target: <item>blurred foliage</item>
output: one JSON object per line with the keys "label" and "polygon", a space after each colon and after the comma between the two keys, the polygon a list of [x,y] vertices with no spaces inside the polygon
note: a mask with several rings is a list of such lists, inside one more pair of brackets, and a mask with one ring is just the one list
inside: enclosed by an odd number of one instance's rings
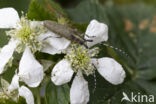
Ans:
{"label": "blurred foliage", "polygon": [[29,5],[30,9],[29,7],[28,17],[29,19],[44,20],[49,20],[47,19],[57,21],[58,18],[64,17],[64,18],[66,17],[66,13],[64,11],[60,6],[60,5],[50,0],[32,0],[30,6]]}
{"label": "blurred foliage", "polygon": [[150,4],[155,5],[156,3],[156,1],[154,0],[99,0],[100,3],[104,3],[110,1],[115,3],[116,4],[120,5],[133,4],[138,3],[142,3],[142,2],[146,4]]}
{"label": "blurred foliage", "polygon": [[20,14],[22,12],[20,11],[25,11],[26,12],[28,8],[30,0],[0,0],[0,8],[8,7],[12,7],[16,9]]}
{"label": "blurred foliage", "polygon": [[60,4],[62,4],[60,5],[66,8],[70,8],[75,7],[78,3],[82,1],[83,0],[53,0],[59,3]]}
{"label": "blurred foliage", "polygon": [[46,104],[69,104],[69,86],[67,84],[62,86],[56,86],[50,81],[52,80],[50,80],[46,87],[46,93],[45,91],[46,96],[45,94],[46,102]]}
{"label": "blurred foliage", "polygon": [[[29,19],[42,20],[50,19],[51,20],[57,21],[58,18],[69,18],[72,22],[81,32],[85,32],[86,27],[90,20],[95,19],[99,21],[107,24],[109,28],[109,39],[108,44],[123,50],[128,54],[128,57],[120,52],[101,45],[100,46],[102,50],[100,53],[99,57],[111,57],[115,58],[118,62],[122,64],[127,74],[125,82],[121,85],[115,86],[109,83],[102,77],[96,72],[97,85],[95,93],[92,93],[94,87],[94,76],[85,77],[89,82],[90,93],[91,95],[89,104],[121,104],[122,93],[123,91],[129,94],[133,92],[137,94],[139,92],[142,94],[152,94],[156,96],[156,46],[155,48],[156,40],[156,9],[154,6],[156,2],[155,0],[74,0],[54,0],[60,3],[64,8],[63,10],[60,5],[55,3],[51,0],[32,0],[29,7],[28,16]],[[67,85],[56,87],[53,83],[49,82],[46,86],[46,104],[68,104],[69,100],[69,89]],[[11,6],[15,8],[20,12],[22,10],[26,11],[28,6],[29,1],[25,0],[25,1],[18,0],[14,1],[10,0],[0,0],[0,7],[6,7]],[[58,61],[59,58],[64,56],[55,57],[45,54],[37,53],[36,55],[38,59],[46,59],[50,60],[53,59]],[[7,38],[4,34],[4,32],[0,31],[0,35],[5,38],[0,38],[0,47],[7,43]],[[123,102],[123,104],[130,104],[129,102]],[[150,104],[148,103],[141,103],[144,104]],[[138,104],[137,102],[132,104]]]}

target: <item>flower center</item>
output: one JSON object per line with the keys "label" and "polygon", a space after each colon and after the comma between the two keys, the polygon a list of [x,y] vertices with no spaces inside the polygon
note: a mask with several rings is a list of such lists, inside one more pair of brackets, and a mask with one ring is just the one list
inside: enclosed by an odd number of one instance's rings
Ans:
{"label": "flower center", "polygon": [[29,43],[30,40],[33,39],[35,34],[34,33],[33,35],[34,31],[29,25],[23,25],[22,28],[17,31],[17,35],[19,39],[25,43]]}
{"label": "flower center", "polygon": [[11,36],[13,39],[17,40],[21,41],[20,42],[17,47],[17,51],[19,52],[23,52],[26,46],[28,46],[32,51],[33,52],[39,51],[42,47],[42,46],[41,42],[38,41],[36,37],[45,32],[46,32],[46,29],[41,25],[35,25],[31,24],[32,22],[25,17],[23,16],[22,15],[21,20],[17,25],[16,29],[13,29],[7,32],[7,34]]}
{"label": "flower center", "polygon": [[[75,72],[78,72],[78,70],[82,70],[83,73],[87,75],[93,74],[94,70],[94,67],[91,62],[91,58],[93,55],[94,54],[90,54],[89,50],[87,49],[83,46],[76,44],[74,44],[69,51],[65,57],[65,58],[71,62],[72,68]],[[94,53],[96,52],[91,52]]]}

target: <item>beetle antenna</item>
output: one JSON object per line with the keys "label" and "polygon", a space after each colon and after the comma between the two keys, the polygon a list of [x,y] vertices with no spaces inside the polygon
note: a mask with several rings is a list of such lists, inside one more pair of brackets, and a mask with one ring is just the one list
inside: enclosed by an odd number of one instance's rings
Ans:
{"label": "beetle antenna", "polygon": [[59,36],[54,37],[56,36],[49,36],[45,38],[42,40],[47,40],[49,38],[62,38]]}
{"label": "beetle antenna", "polygon": [[113,49],[120,52],[121,53],[127,56],[128,57],[130,56],[124,51],[118,48],[111,45],[104,43],[102,43],[100,44]]}
{"label": "beetle antenna", "polygon": [[[96,75],[96,71],[94,69],[93,75],[94,79],[94,83],[93,94],[95,93],[97,85]],[[93,63],[93,67],[96,69],[97,69],[94,64]]]}

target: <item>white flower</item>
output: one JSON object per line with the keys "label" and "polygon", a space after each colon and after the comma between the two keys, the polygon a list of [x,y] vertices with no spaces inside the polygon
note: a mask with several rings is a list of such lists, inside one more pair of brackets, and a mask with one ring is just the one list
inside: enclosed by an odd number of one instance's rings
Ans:
{"label": "white flower", "polygon": [[[120,84],[124,81],[125,76],[125,72],[120,64],[114,60],[115,59],[105,57],[105,58],[96,59],[92,59],[93,64],[96,66],[97,70],[100,74],[103,77],[108,81],[113,84],[115,85]],[[65,84],[65,83],[69,82],[72,76],[70,75],[73,75],[73,71],[71,71],[72,67],[70,66],[68,66],[72,63],[68,61],[63,59],[57,64],[55,65],[58,67],[54,67],[54,69],[52,71],[52,78],[51,78],[54,84],[59,85]],[[74,78],[74,80],[71,89],[72,87],[70,94],[70,101],[72,102],[74,102],[70,104],[87,104],[87,103],[89,100],[86,101],[87,98],[88,100],[88,96],[85,97],[85,94],[89,95],[89,91],[85,90],[86,89],[85,87],[81,87],[85,82],[86,81],[82,80],[83,76],[80,78],[76,76],[78,78]],[[81,94],[84,94],[84,98],[83,96],[80,97]],[[78,83],[76,85],[76,82],[80,82]],[[85,102],[86,103],[81,103],[81,102]],[[76,92],[76,88],[78,88],[77,90]],[[88,86],[87,84],[86,88]],[[81,89],[79,88],[80,86],[81,88]],[[77,103],[73,103],[75,102],[77,102]],[[77,94],[77,98],[76,96]],[[62,63],[63,62],[65,63]],[[60,64],[61,63],[63,64]],[[66,80],[67,79],[69,80]],[[73,95],[75,96],[72,96]]]}
{"label": "white flower", "polygon": [[0,9],[0,28],[11,28],[11,30],[7,32],[7,36],[8,34],[11,38],[8,44],[3,47],[0,51],[0,74],[2,74],[5,70],[13,58],[14,51],[20,52],[24,52],[21,59],[19,67],[19,71],[18,75],[20,80],[24,81],[29,87],[36,87],[39,85],[43,78],[44,72],[43,73],[43,68],[33,55],[34,52],[38,51],[45,52],[50,54],[54,54],[59,53],[63,51],[67,48],[70,43],[70,41],[69,41],[64,38],[55,38],[58,37],[57,35],[49,31],[46,32],[46,30],[43,25],[43,22],[35,21],[30,21],[23,17],[20,19],[16,10],[12,8],[2,8],[4,9]]}
{"label": "white flower", "polygon": [[[78,45],[73,45],[72,48],[67,51],[67,56],[66,54],[65,59],[61,60],[60,62],[56,64],[51,73],[52,74],[52,78],[51,78],[54,84],[59,85],[69,82],[73,74],[73,71],[75,72],[77,72],[78,75],[74,78],[70,92],[70,100],[71,104],[87,104],[89,100],[89,94],[88,85],[86,81],[85,81],[81,72],[87,75],[93,74],[95,70],[95,67],[102,77],[104,78],[111,83],[115,85],[120,84],[124,81],[125,76],[125,72],[120,64],[113,59],[112,58],[108,58],[106,57],[97,59],[93,58],[97,53],[97,50],[95,49],[87,49],[82,46]],[[88,36],[95,36],[93,37],[89,38],[93,40],[93,43],[90,43],[90,46],[92,46],[103,41],[106,41],[108,38],[107,33],[108,31],[107,26],[101,23],[99,23],[95,20],[93,20],[89,25],[86,31],[86,32]],[[73,70],[72,72],[71,69]]]}

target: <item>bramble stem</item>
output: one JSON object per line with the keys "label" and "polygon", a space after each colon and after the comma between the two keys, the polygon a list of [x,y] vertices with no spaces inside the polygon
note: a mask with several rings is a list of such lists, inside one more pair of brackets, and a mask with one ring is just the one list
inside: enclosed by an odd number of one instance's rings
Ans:
{"label": "bramble stem", "polygon": [[40,93],[39,86],[37,89],[37,104],[41,104]]}

